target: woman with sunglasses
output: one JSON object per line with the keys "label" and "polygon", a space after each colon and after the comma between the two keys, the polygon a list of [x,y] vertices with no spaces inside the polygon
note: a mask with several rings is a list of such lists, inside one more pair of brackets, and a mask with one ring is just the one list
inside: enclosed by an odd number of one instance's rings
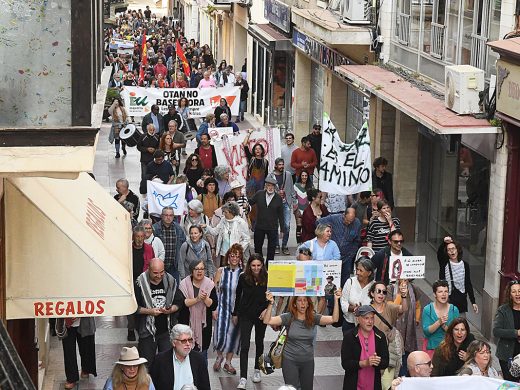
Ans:
{"label": "woman with sunglasses", "polygon": [[433,368],[431,376],[455,376],[466,360],[467,356],[466,350],[471,342],[475,339],[474,335],[470,333],[470,328],[466,319],[462,317],[454,319],[447,328],[445,336],[438,347],[436,348],[432,358]]}
{"label": "woman with sunglasses", "polygon": [[509,360],[512,359],[520,353],[520,281],[516,280],[512,280],[507,285],[505,293],[506,302],[498,308],[494,319],[493,328],[493,335],[497,340],[497,346],[496,355],[499,360],[500,365],[504,379],[514,382],[519,382],[518,378],[514,378],[509,371]]}
{"label": "woman with sunglasses", "polygon": [[198,155],[192,154],[187,158],[185,167],[183,172],[188,179],[189,185],[196,190],[198,194],[202,193],[202,188],[198,187],[197,183],[201,178],[204,171],[201,161]]}
{"label": "woman with sunglasses", "polygon": [[408,289],[400,288],[399,292],[402,299],[402,305],[398,305],[394,303],[386,301],[387,295],[387,287],[382,281],[376,281],[371,286],[368,294],[371,299],[371,306],[375,309],[378,314],[374,318],[374,325],[384,333],[389,344],[389,364],[382,374],[382,389],[388,389],[395,377],[395,371],[400,369],[402,362],[401,350],[396,351],[394,341],[397,336],[395,332],[399,332],[395,326],[398,318],[402,313],[408,311],[408,300],[407,302]]}

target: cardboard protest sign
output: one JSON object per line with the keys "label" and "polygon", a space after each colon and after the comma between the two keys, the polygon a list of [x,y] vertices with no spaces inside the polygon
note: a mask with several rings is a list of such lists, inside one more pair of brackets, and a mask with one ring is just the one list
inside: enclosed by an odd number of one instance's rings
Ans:
{"label": "cardboard protest sign", "polygon": [[347,144],[342,142],[336,129],[328,116],[328,114],[324,113],[320,168],[319,173],[319,186],[320,190],[328,193],[349,195],[358,193],[364,191],[370,191],[372,186],[371,171],[371,162],[370,139],[368,129],[368,125],[366,122],[360,130],[356,139],[353,143]]}
{"label": "cardboard protest sign", "polygon": [[216,140],[218,140],[224,135],[233,135],[233,128],[231,127],[217,127],[213,128],[208,128],[208,133],[210,137],[212,145],[214,142],[212,141]]}
{"label": "cardboard protest sign", "polygon": [[[245,185],[247,175],[248,161],[242,144],[247,135],[247,132],[241,131],[240,133],[229,136],[214,139],[213,142],[215,149],[218,165],[228,165],[231,169],[231,177],[238,180]],[[248,143],[249,149],[252,150],[254,145],[258,143],[262,145],[266,153],[265,158],[269,161],[270,171],[274,165],[274,160],[281,155],[280,134],[279,128],[273,128],[269,127],[256,130],[251,133]]]}
{"label": "cardboard protest sign", "polygon": [[324,261],[299,261],[295,260],[291,261],[286,260],[280,261],[273,260],[269,262],[268,289],[276,296],[324,296],[324,287],[327,282],[326,277],[330,275],[334,277],[335,284],[339,284],[341,272],[341,261],[336,260]]}
{"label": "cardboard protest sign", "polygon": [[426,260],[425,256],[390,256],[389,265],[389,270],[390,280],[394,281],[398,279],[423,279],[425,276],[425,264]]}

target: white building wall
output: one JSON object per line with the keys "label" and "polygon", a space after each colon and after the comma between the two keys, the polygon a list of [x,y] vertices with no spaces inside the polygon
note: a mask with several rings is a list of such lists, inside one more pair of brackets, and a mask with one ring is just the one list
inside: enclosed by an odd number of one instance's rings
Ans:
{"label": "white building wall", "polygon": [[514,16],[516,4],[516,0],[502,0],[501,7],[500,33],[500,39],[502,39],[507,33],[512,31],[515,24],[514,20]]}
{"label": "white building wall", "polygon": [[380,59],[386,63],[390,57],[390,45],[392,34],[392,20],[394,20],[394,1],[390,0],[382,1],[380,12],[380,26],[381,34],[383,41],[382,49],[380,55]]}
{"label": "white building wall", "polygon": [[487,230],[487,245],[486,252],[485,277],[483,294],[482,317],[482,332],[487,338],[491,338],[492,334],[492,321],[497,308],[500,292],[500,277],[498,272],[501,268],[503,237],[506,183],[508,151],[506,147],[507,139],[504,139],[504,145],[497,151],[496,160],[491,163],[490,178],[489,208]]}

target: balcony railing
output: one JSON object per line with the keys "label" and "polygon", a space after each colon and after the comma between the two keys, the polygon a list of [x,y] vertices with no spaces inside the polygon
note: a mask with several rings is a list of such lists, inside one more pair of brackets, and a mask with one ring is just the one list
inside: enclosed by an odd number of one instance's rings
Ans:
{"label": "balcony railing", "polygon": [[398,17],[397,32],[396,30],[398,40],[401,44],[405,45],[409,45],[410,31],[410,15],[405,14],[401,13],[398,13]]}
{"label": "balcony railing", "polygon": [[440,24],[435,23],[431,23],[431,38],[430,55],[436,58],[442,59],[444,55],[444,48],[445,30],[445,26]]}
{"label": "balcony railing", "polygon": [[471,60],[470,65],[471,65],[480,69],[485,69],[486,63],[486,43],[489,38],[481,36],[480,35],[472,34],[471,37]]}

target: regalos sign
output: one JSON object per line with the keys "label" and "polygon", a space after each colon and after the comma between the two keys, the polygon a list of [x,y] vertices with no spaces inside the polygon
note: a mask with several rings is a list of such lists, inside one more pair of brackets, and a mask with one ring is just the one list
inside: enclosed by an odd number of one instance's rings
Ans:
{"label": "regalos sign", "polygon": [[497,73],[496,96],[497,101],[496,106],[497,110],[516,119],[520,118],[520,66],[512,64],[503,60],[497,60]]}
{"label": "regalos sign", "polygon": [[38,301],[34,302],[34,318],[51,317],[75,317],[99,315],[104,315],[106,301],[102,299],[92,300],[85,299],[81,300],[61,301]]}

